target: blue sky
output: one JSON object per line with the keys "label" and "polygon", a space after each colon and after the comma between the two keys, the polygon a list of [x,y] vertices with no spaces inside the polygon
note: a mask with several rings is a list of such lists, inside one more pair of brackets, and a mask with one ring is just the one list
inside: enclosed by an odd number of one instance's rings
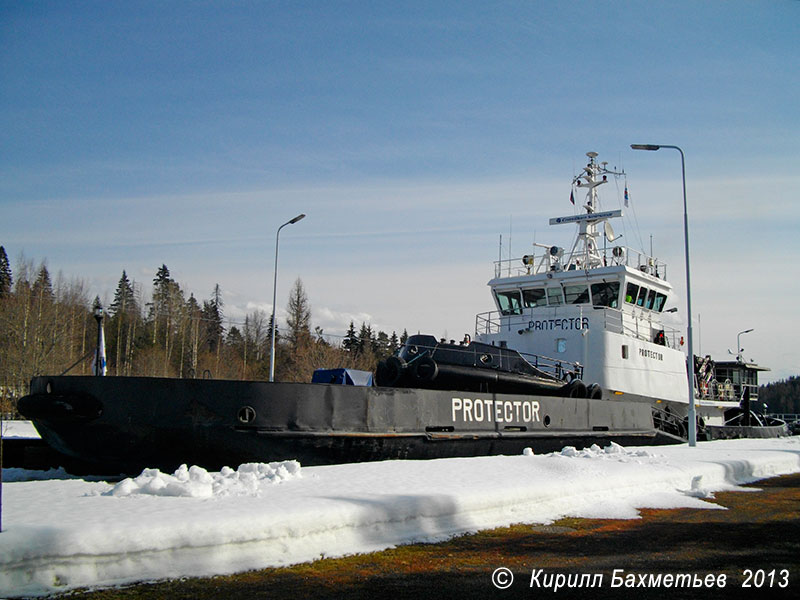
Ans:
{"label": "blue sky", "polygon": [[[282,231],[278,299],[282,309],[293,279],[303,278],[317,325],[340,334],[351,318],[388,331],[405,328],[454,337],[473,330],[475,313],[492,309],[487,286],[501,233],[515,255],[524,254],[532,240],[569,245],[572,231],[547,226],[547,218],[570,213],[569,183],[590,149],[626,171],[642,239],[670,264],[670,279],[683,297],[680,161],[676,152],[632,152],[632,142],[678,144],[685,150],[692,240],[693,300],[704,352],[720,356],[735,346],[736,332],[752,327],[745,353],[772,368],[770,379],[800,373],[797,314],[800,212],[794,173],[799,157],[800,1],[612,2],[0,2],[0,241],[12,258],[45,259],[51,271],[85,279],[92,293],[109,299],[123,268],[148,292],[157,268],[164,262],[185,289],[204,299],[219,282],[232,319],[258,306],[270,311],[275,229],[300,211],[309,218]],[[611,205],[618,201],[618,189],[608,189]]]}

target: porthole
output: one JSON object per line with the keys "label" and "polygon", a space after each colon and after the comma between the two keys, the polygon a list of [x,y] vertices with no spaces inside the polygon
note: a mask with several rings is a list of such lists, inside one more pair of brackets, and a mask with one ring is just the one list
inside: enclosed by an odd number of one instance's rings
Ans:
{"label": "porthole", "polygon": [[249,424],[253,422],[256,418],[256,412],[254,408],[246,405],[240,408],[237,415],[239,422],[245,424]]}

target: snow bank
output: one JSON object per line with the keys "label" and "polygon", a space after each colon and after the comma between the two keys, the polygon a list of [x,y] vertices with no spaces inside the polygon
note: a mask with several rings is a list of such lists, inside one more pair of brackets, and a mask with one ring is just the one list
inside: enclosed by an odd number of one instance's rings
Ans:
{"label": "snow bank", "polygon": [[218,473],[209,473],[206,469],[196,466],[189,468],[184,464],[172,475],[167,475],[156,469],[146,469],[135,479],[128,478],[117,484],[103,495],[122,497],[137,494],[160,496],[176,496],[206,498],[215,496],[244,495],[260,496],[262,492],[264,484],[273,484],[301,476],[301,467],[297,461],[286,461],[279,463],[249,463],[240,465],[236,471],[226,466]]}
{"label": "snow bank", "polygon": [[154,579],[221,574],[375,550],[418,541],[439,541],[464,533],[521,522],[546,524],[564,516],[636,518],[640,508],[720,507],[710,502],[714,493],[767,477],[800,471],[800,437],[775,440],[735,440],[652,448],[594,447],[584,450],[569,448],[551,454],[412,461],[396,461],[302,468],[295,462],[243,466],[214,473],[195,467],[183,467],[171,475],[148,469],[138,477],[115,484],[74,480],[29,481],[4,485],[3,531],[0,535],[0,596],[43,595],[79,587],[107,586]]}
{"label": "snow bank", "polygon": [[41,437],[32,422],[27,420],[4,420],[0,422],[0,431],[4,439],[37,439]]}

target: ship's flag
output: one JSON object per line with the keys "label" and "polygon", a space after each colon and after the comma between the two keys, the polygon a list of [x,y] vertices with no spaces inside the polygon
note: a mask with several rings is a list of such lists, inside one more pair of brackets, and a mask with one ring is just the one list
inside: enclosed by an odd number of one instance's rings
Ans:
{"label": "ship's flag", "polygon": [[629,205],[629,197],[628,190],[627,186],[625,186],[624,191],[624,203],[625,207],[628,207]]}
{"label": "ship's flag", "polygon": [[573,191],[571,189],[570,197],[570,201],[573,205],[575,204],[574,195]]}

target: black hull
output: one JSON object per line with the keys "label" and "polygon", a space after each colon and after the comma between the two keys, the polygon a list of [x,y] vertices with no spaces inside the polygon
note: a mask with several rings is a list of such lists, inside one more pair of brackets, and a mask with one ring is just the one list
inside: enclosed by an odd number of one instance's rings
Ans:
{"label": "black hull", "polygon": [[266,462],[295,459],[306,465],[393,459],[421,459],[519,453],[528,446],[538,453],[557,450],[567,445],[585,447],[594,443],[647,444],[659,442],[649,408],[646,404],[559,397],[319,384],[114,377],[36,377],[31,383],[31,394],[20,400],[19,411],[33,421],[45,441],[57,451],[82,462],[100,472],[138,473],[145,466],[171,470],[186,462],[214,469],[249,462]]}
{"label": "black hull", "polygon": [[790,435],[789,428],[784,424],[779,425],[757,426],[706,426],[706,430],[709,440],[752,438],[763,439],[785,437]]}

